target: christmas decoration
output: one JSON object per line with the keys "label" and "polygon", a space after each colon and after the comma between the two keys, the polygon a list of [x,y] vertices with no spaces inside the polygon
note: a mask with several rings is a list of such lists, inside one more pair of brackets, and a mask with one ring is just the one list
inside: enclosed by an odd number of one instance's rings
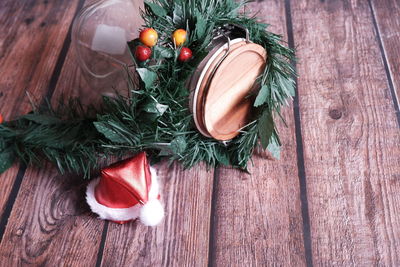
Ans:
{"label": "christmas decoration", "polygon": [[147,46],[152,47],[156,45],[158,39],[158,35],[156,31],[152,28],[146,28],[140,32],[139,38],[142,43]]}
{"label": "christmas decoration", "polygon": [[142,62],[148,60],[150,58],[152,53],[150,48],[149,48],[145,46],[137,46],[135,51],[135,55],[136,59]]}
{"label": "christmas decoration", "polygon": [[[137,68],[133,71],[127,69],[127,90],[129,96],[104,97],[100,107],[82,107],[79,100],[71,99],[56,108],[39,106],[31,113],[0,125],[0,172],[5,170],[18,158],[27,163],[41,164],[41,155],[55,163],[61,172],[83,172],[85,177],[91,177],[91,170],[98,169],[103,161],[113,155],[121,156],[127,153],[139,153],[145,150],[152,162],[166,158],[179,161],[187,168],[203,161],[212,166],[223,164],[246,170],[254,149],[258,146],[271,152],[273,156],[278,157],[281,145],[275,125],[275,120],[281,118],[281,109],[294,97],[294,81],[295,71],[291,64],[295,59],[293,50],[285,46],[280,36],[266,30],[267,25],[259,22],[254,17],[241,12],[245,3],[231,0],[196,0],[182,1],[156,0],[145,4],[142,16],[146,27],[159,33],[157,44],[154,37],[148,39],[140,38],[144,45],[152,45],[152,60],[131,63]],[[194,52],[191,60],[181,63],[179,57],[183,47],[175,49],[171,40],[171,33],[184,27],[189,34],[184,46]],[[224,82],[236,82],[227,87]],[[133,60],[135,50],[130,50]]]}
{"label": "christmas decoration", "polygon": [[90,182],[87,188],[86,197],[87,202],[94,213],[98,214],[100,219],[109,220],[122,224],[140,217],[141,222],[147,226],[154,226],[161,222],[164,215],[164,210],[159,200],[159,186],[155,170],[149,167],[145,153],[143,152],[132,158],[117,163],[102,170],[100,178],[95,179]]}
{"label": "christmas decoration", "polygon": [[178,29],[173,32],[172,38],[175,45],[176,46],[182,46],[186,41],[187,36],[187,32],[183,29]]}
{"label": "christmas decoration", "polygon": [[189,48],[185,47],[182,47],[178,58],[180,62],[185,62],[191,59],[192,57],[192,52]]}
{"label": "christmas decoration", "polygon": [[[254,99],[251,95],[254,90],[254,81],[262,74],[265,67],[267,55],[265,50],[262,46],[252,43],[249,38],[246,29],[233,25],[227,25],[219,29],[212,45],[211,53],[201,61],[191,79],[189,85],[191,91],[190,102],[191,109],[196,126],[200,133],[207,137],[213,138],[217,140],[226,141],[230,140],[240,134],[240,129],[250,122]],[[246,38],[234,38],[240,36]]]}
{"label": "christmas decoration", "polygon": [[0,113],[0,125],[3,121],[3,117]]}

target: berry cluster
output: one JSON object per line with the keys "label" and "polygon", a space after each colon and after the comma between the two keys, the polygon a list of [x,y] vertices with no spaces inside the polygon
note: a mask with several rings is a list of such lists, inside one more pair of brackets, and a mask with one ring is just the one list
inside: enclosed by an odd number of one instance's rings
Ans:
{"label": "berry cluster", "polygon": [[[135,57],[138,61],[143,62],[151,58],[152,52],[151,48],[157,44],[158,38],[158,33],[152,28],[146,28],[140,32],[139,39],[143,45],[138,45],[135,50]],[[175,48],[180,46],[181,48],[178,58],[179,61],[184,62],[190,60],[192,56],[192,50],[186,47],[181,47],[185,43],[187,38],[187,32],[182,29],[178,29],[173,32],[172,38]]]}

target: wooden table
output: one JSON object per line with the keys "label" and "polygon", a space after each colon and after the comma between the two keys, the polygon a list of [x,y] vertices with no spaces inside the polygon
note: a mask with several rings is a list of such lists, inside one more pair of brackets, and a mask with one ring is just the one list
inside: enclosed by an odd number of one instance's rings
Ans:
{"label": "wooden table", "polygon": [[[0,266],[26,265],[105,266],[250,266],[260,265],[293,266],[400,266],[400,117],[398,97],[400,93],[400,2],[396,0],[296,0],[288,1],[260,0],[250,5],[253,11],[259,10],[259,17],[273,25],[270,29],[283,35],[298,52],[298,98],[283,112],[289,127],[279,126],[284,145],[281,160],[273,160],[264,152],[256,152],[250,175],[228,168],[207,169],[204,165],[185,171],[178,163],[168,167],[165,162],[157,166],[164,188],[163,200],[168,215],[160,226],[151,229],[133,221],[123,226],[98,220],[90,211],[84,200],[85,185],[78,177],[60,176],[50,163],[39,169],[16,164],[0,177]],[[1,0],[0,5],[0,112],[7,120],[30,111],[26,90],[39,101],[45,97],[55,99],[62,93],[69,95],[76,89],[87,86],[74,62],[70,36],[71,23],[76,13],[86,4],[84,0]]]}

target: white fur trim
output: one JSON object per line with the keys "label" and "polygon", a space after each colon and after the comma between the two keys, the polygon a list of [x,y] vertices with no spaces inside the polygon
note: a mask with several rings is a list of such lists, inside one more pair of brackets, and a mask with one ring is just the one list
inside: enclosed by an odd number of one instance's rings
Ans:
{"label": "white fur trim", "polygon": [[143,205],[143,206],[140,211],[140,220],[144,225],[149,226],[155,226],[161,222],[164,216],[164,209],[161,203],[158,199],[149,199],[149,201]]}
{"label": "white fur trim", "polygon": [[[86,200],[91,209],[94,213],[98,214],[100,219],[118,221],[126,221],[135,219],[139,217],[142,206],[141,203],[128,208],[111,208],[103,205],[98,202],[95,197],[95,189],[100,180],[100,177],[93,180],[88,184],[86,192]],[[150,169],[152,177],[151,187],[149,191],[149,202],[153,199],[157,199],[159,192],[159,185],[157,175],[155,170],[151,167]]]}

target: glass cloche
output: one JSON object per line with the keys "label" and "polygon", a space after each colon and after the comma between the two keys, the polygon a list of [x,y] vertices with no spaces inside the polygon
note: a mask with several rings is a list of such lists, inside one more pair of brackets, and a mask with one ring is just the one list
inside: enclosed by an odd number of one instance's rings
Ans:
{"label": "glass cloche", "polygon": [[138,37],[139,33],[139,29],[143,23],[140,12],[143,7],[143,0],[98,0],[84,8],[79,14],[74,21],[72,33],[72,44],[75,51],[76,59],[77,63],[82,71],[83,75],[91,88],[91,92],[85,91],[84,95],[88,94],[97,96],[106,95],[112,95],[117,90],[124,94],[126,91],[126,73],[125,68],[132,67],[132,61],[128,48],[127,42]]}

